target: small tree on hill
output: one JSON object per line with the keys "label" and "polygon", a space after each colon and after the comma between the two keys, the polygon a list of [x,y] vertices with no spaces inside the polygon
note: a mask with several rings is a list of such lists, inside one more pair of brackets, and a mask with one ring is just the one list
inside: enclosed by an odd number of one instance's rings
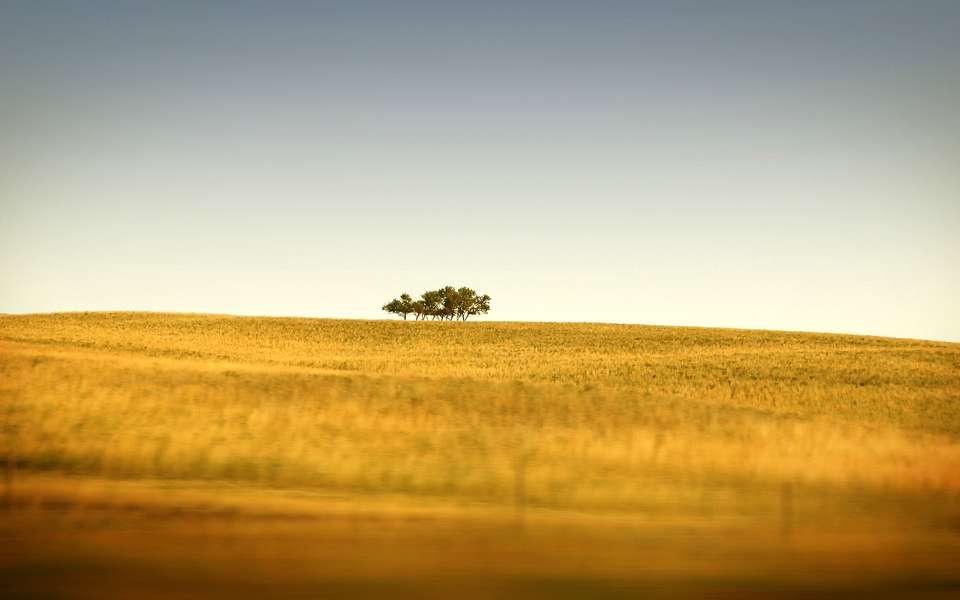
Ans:
{"label": "small tree on hill", "polygon": [[412,299],[409,294],[403,293],[399,299],[394,299],[383,306],[382,309],[390,313],[401,315],[404,320],[407,320],[407,315],[415,311],[414,310]]}
{"label": "small tree on hill", "polygon": [[469,310],[464,316],[463,320],[466,320],[468,316],[475,315],[486,315],[490,310],[491,297],[485,293],[484,295],[477,297]]}
{"label": "small tree on hill", "polygon": [[425,302],[422,300],[417,300],[412,303],[412,308],[415,315],[415,319],[419,320],[425,317],[427,313],[427,308]]}
{"label": "small tree on hill", "polygon": [[478,298],[476,291],[467,287],[460,287],[456,293],[456,318],[465,321],[472,312],[477,302]]}
{"label": "small tree on hill", "polygon": [[441,291],[430,290],[423,293],[421,297],[424,307],[424,316],[430,316],[436,319],[441,313],[443,298]]}
{"label": "small tree on hill", "polygon": [[457,313],[460,302],[458,291],[453,287],[448,285],[438,291],[442,296],[442,319],[453,320]]}

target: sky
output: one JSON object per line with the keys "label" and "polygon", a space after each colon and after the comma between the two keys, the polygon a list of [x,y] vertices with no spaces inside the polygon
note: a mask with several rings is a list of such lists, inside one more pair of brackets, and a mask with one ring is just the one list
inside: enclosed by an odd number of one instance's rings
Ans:
{"label": "sky", "polygon": [[619,2],[352,2],[1,2],[0,7],[0,311],[137,310],[385,319],[381,304],[402,293],[466,284],[494,298],[488,319],[641,323],[841,332],[960,341],[960,3],[954,0]]}

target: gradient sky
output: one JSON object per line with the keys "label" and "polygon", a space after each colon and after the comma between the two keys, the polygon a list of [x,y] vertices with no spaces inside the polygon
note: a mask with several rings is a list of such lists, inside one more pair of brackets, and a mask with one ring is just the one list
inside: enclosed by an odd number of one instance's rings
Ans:
{"label": "gradient sky", "polygon": [[960,1],[794,1],[748,2],[204,2],[3,2],[0,6],[0,312],[121,309],[380,318],[380,305],[402,292],[463,283],[494,296],[491,319],[601,321],[847,332],[960,340]]}

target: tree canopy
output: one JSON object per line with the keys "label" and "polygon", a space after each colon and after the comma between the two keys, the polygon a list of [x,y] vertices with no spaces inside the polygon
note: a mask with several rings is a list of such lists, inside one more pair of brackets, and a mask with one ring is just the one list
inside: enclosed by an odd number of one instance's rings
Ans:
{"label": "tree canopy", "polygon": [[486,314],[490,311],[491,296],[485,294],[481,295],[471,288],[465,287],[456,288],[449,285],[436,290],[428,290],[415,300],[407,293],[401,294],[399,298],[393,299],[382,307],[384,311],[401,316],[405,321],[410,314],[414,315],[416,320],[424,320],[428,318],[446,320],[457,320],[466,321],[470,316]]}

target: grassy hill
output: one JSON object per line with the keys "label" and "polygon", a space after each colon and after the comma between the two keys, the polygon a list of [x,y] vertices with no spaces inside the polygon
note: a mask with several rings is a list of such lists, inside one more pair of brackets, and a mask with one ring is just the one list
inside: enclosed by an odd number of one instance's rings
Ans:
{"label": "grassy hill", "polygon": [[252,318],[193,314],[69,313],[0,317],[0,443],[7,468],[0,533],[24,551],[0,554],[0,573],[8,592],[56,595],[66,589],[91,597],[192,593],[206,596],[351,594],[427,597],[427,580],[436,595],[537,597],[731,594],[739,596],[840,591],[936,596],[960,591],[960,360],[959,344],[844,335],[617,325]]}

